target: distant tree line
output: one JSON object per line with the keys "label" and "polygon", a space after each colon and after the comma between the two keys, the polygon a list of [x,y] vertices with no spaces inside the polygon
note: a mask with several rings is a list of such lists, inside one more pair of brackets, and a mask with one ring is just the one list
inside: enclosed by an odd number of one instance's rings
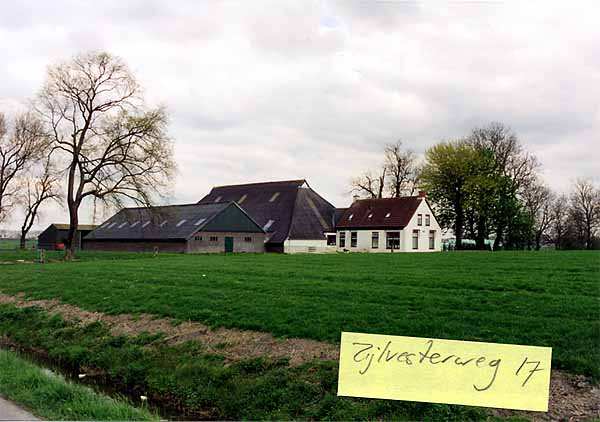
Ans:
{"label": "distant tree line", "polygon": [[486,249],[486,239],[493,239],[493,249],[539,249],[548,243],[559,249],[587,249],[600,248],[598,233],[600,226],[600,189],[589,179],[578,179],[573,185],[569,194],[558,195],[542,182],[539,176],[540,164],[534,155],[525,150],[514,132],[501,123],[492,123],[485,127],[473,129],[469,135],[463,138],[441,142],[427,149],[424,162],[419,165],[413,151],[402,149],[402,142],[385,146],[383,164],[378,171],[369,171],[352,180],[352,192],[360,196],[376,198],[412,195],[418,188],[426,191],[442,227],[453,230],[457,250],[463,247],[463,239],[474,239],[476,249]]}

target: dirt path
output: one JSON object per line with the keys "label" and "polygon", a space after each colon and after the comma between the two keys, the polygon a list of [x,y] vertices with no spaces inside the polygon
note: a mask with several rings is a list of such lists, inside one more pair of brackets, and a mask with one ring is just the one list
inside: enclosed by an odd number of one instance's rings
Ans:
{"label": "dirt path", "polygon": [[[231,362],[252,357],[288,358],[292,367],[315,359],[334,360],[339,359],[339,346],[328,343],[305,339],[277,339],[269,333],[245,330],[221,328],[213,329],[201,323],[188,321],[180,324],[169,318],[157,318],[148,314],[143,314],[138,317],[127,315],[111,315],[83,310],[75,306],[62,303],[56,300],[25,300],[22,295],[13,296],[0,294],[0,303],[8,303],[20,307],[38,306],[52,314],[59,314],[67,320],[79,322],[83,324],[99,321],[107,325],[112,334],[134,336],[144,332],[152,334],[163,333],[168,344],[175,344],[191,340],[196,340],[215,353],[224,356],[227,361]],[[520,416],[539,421],[558,420],[578,421],[600,418],[600,388],[592,384],[586,377],[573,375],[559,370],[553,370],[551,378],[549,411],[545,413],[539,412],[523,412],[493,409],[492,413],[497,416]]]}

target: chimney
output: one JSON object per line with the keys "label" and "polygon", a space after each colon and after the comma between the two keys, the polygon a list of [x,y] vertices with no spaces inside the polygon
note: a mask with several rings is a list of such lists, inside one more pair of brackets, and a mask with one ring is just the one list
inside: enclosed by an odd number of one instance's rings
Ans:
{"label": "chimney", "polygon": [[360,198],[360,196],[358,195],[353,195],[353,203],[357,202]]}
{"label": "chimney", "polygon": [[426,191],[420,190],[418,193],[418,197],[421,198],[426,198],[427,196],[427,195]]}

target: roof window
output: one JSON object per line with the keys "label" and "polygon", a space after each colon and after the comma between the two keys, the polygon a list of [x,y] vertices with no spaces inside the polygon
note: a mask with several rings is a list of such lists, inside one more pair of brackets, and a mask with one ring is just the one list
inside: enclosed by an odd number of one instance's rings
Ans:
{"label": "roof window", "polygon": [[385,218],[389,218],[391,215],[391,214],[389,211],[385,216]]}
{"label": "roof window", "polygon": [[263,230],[266,231],[271,227],[274,222],[274,220],[270,220],[272,219],[268,220],[268,222],[264,225]]}
{"label": "roof window", "polygon": [[187,221],[186,219],[182,219],[176,226],[176,227],[180,227],[182,225]]}
{"label": "roof window", "polygon": [[163,221],[160,225],[161,228],[165,226],[168,222],[166,219],[165,221]]}
{"label": "roof window", "polygon": [[371,219],[373,215],[372,213],[369,213],[367,217],[367,218]]}
{"label": "roof window", "polygon": [[275,192],[271,197],[269,200],[269,202],[273,202],[277,199],[280,194],[280,192]]}
{"label": "roof window", "polygon": [[136,222],[132,223],[130,227],[132,228],[136,226],[141,222],[139,221],[134,221]]}
{"label": "roof window", "polygon": [[198,226],[204,222],[205,220],[206,222],[206,218],[201,218],[193,225]]}
{"label": "roof window", "polygon": [[240,204],[247,198],[247,194],[243,194],[245,195],[242,195],[238,201],[238,204]]}
{"label": "roof window", "polygon": [[121,224],[118,226],[118,229],[122,229],[124,227],[129,223],[125,222]]}
{"label": "roof window", "polygon": [[350,214],[348,218],[349,221],[352,220],[353,216],[353,214]]}
{"label": "roof window", "polygon": [[110,224],[107,228],[111,228],[117,224],[118,223],[114,222]]}
{"label": "roof window", "polygon": [[150,221],[145,222],[142,226],[142,228],[143,228],[147,227],[150,223]]}
{"label": "roof window", "polygon": [[217,203],[218,201],[219,203],[222,198],[222,196],[219,196],[213,201]]}

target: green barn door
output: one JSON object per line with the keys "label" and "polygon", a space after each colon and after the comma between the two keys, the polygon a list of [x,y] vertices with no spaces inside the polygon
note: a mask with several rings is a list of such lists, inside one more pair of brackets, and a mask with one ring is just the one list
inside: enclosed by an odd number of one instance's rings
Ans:
{"label": "green barn door", "polygon": [[234,238],[232,237],[225,237],[225,252],[233,252],[234,248]]}

